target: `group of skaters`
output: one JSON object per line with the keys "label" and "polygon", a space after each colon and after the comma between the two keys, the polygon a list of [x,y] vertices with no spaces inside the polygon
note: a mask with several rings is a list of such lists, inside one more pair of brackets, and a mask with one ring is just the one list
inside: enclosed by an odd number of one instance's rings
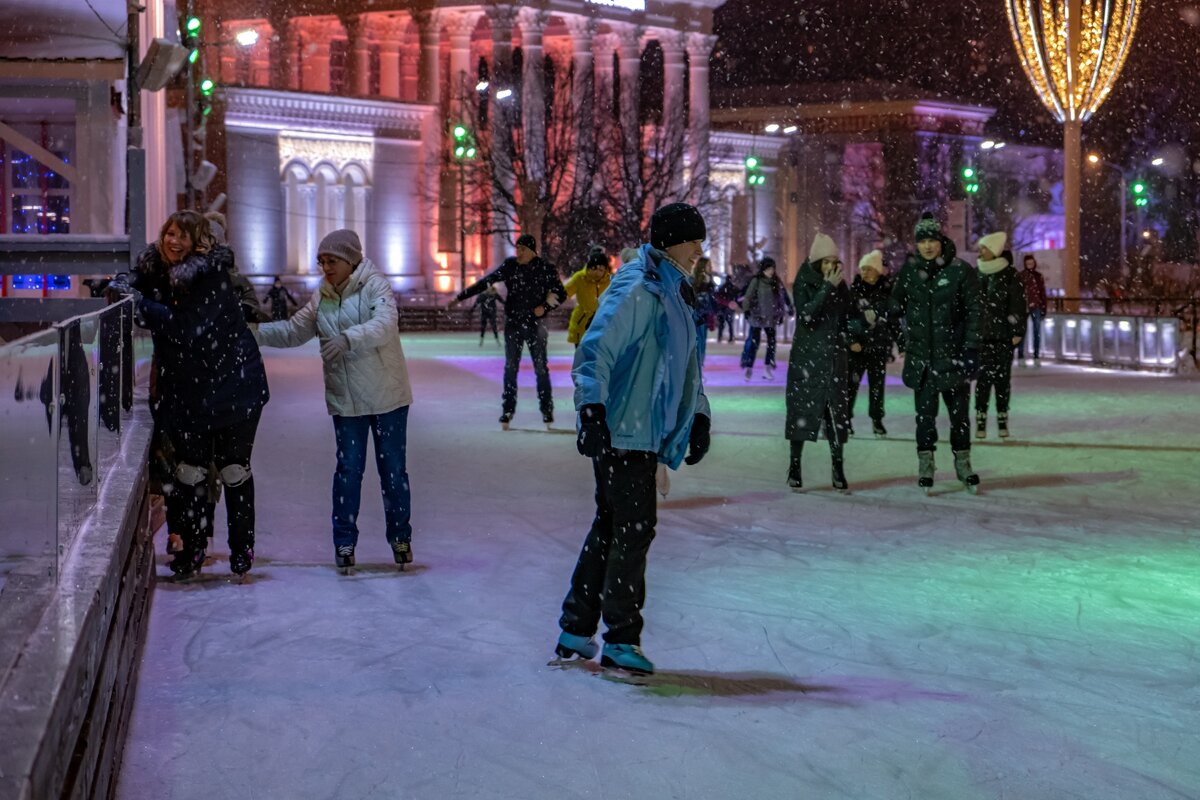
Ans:
{"label": "group of skaters", "polygon": [[[317,337],[337,448],[331,514],[335,563],[342,571],[353,567],[368,436],[373,439],[391,552],[400,566],[412,561],[411,499],[406,464],[407,417],[412,398],[391,284],[368,257],[353,230],[333,231],[316,248],[322,281],[309,300],[288,318],[263,323],[235,289],[236,259],[202,214],[183,210],[170,216],[130,277],[114,286],[134,298],[141,323],[151,331],[155,348],[151,405],[158,433],[172,444],[174,464],[166,492],[169,529],[180,538],[169,567],[183,580],[201,571],[213,517],[213,473],[226,492],[231,571],[243,576],[254,561],[254,483],[250,463],[256,430],[270,398],[260,346],[295,347]],[[577,301],[568,336],[576,346],[573,367],[578,452],[593,461],[596,511],[562,604],[557,655],[564,659],[600,657],[604,664],[643,673],[655,670],[640,648],[646,557],[655,534],[657,497],[669,487],[668,471],[701,462],[710,447],[711,415],[703,385],[702,361],[711,308],[701,295],[716,293],[701,253],[707,225],[695,206],[674,202],[653,213],[648,243],[624,252],[615,275],[604,252],[594,251],[565,287],[555,268],[538,255],[538,242],[529,234],[517,238],[514,256],[454,298],[455,305],[505,284],[505,369],[500,422],[507,427],[516,409],[518,367],[527,346],[537,373],[537,395],[544,422],[553,422],[554,407],[546,361],[546,315],[573,294]],[[787,483],[800,489],[802,447],[823,432],[831,448],[834,487],[847,488],[841,457],[850,432],[851,386],[867,374],[874,430],[883,434],[883,374],[895,340],[906,355],[903,379],[916,398],[919,486],[933,486],[938,400],[948,409],[956,474],[970,489],[979,483],[970,465],[969,382],[983,369],[976,408],[994,392],[1001,421],[1007,412],[1013,348],[1021,341],[1026,311],[1024,288],[1000,235],[981,240],[979,271],[960,260],[935,219],[926,214],[915,228],[916,249],[893,282],[877,252],[866,256],[851,287],[833,240],[819,233],[787,296],[781,299],[777,266],[766,259],[736,303],[752,317],[749,352],[759,347],[753,330],[767,333],[768,363],[773,363],[774,328],[789,311],[798,317],[787,374],[785,437],[792,443]],[[602,618],[606,627],[602,649],[593,638]]]}

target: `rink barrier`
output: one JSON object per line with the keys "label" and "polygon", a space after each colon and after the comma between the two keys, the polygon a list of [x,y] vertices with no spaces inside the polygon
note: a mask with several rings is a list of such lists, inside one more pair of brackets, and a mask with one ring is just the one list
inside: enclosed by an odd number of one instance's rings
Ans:
{"label": "rink barrier", "polygon": [[[8,437],[0,474],[5,516],[4,567],[0,596],[0,797],[15,799],[109,797],[114,790],[147,619],[154,564],[147,489],[147,461],[152,424],[144,401],[133,407],[134,370],[131,303],[126,301],[92,314],[70,319],[0,347],[0,373],[6,377],[0,399],[0,431]],[[28,438],[20,441],[10,437],[15,431]],[[8,450],[13,441],[20,445],[19,453]]]}
{"label": "rink barrier", "polygon": [[[1065,363],[1144,371],[1177,373],[1180,368],[1181,348],[1180,321],[1177,317],[1120,315],[1096,313],[1057,313],[1042,319],[1042,357]],[[1031,343],[1033,320],[1027,322],[1026,341]]]}

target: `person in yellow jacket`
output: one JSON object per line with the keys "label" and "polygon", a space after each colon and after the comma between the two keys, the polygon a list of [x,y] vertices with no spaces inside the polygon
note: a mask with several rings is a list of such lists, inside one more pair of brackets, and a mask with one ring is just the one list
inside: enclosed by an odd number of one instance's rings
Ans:
{"label": "person in yellow jacket", "polygon": [[611,271],[609,258],[602,248],[592,247],[585,266],[570,277],[564,285],[568,297],[576,297],[576,304],[569,321],[568,341],[577,346],[588,328],[598,308],[600,295],[607,289],[611,281]]}

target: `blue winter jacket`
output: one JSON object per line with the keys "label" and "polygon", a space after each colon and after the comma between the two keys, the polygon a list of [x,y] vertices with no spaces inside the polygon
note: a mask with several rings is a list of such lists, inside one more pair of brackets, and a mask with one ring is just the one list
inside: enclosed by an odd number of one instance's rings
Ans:
{"label": "blue winter jacket", "polygon": [[669,263],[663,253],[646,244],[641,247],[638,258],[620,267],[601,299],[597,313],[575,352],[573,371],[576,410],[595,403],[604,405],[613,448],[657,452],[659,461],[676,470],[686,455],[694,414],[711,415],[702,384],[697,357],[696,331],[691,308],[681,294],[681,284],[687,283],[690,291],[690,279]]}

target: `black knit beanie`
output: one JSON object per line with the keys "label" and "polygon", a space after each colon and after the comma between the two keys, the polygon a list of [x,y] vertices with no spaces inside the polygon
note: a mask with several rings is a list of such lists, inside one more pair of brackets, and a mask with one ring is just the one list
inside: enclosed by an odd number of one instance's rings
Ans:
{"label": "black knit beanie", "polygon": [[658,250],[665,250],[673,246],[687,242],[704,240],[707,236],[705,221],[699,211],[694,206],[684,203],[674,203],[659,208],[654,213],[651,220],[650,233],[651,245]]}

